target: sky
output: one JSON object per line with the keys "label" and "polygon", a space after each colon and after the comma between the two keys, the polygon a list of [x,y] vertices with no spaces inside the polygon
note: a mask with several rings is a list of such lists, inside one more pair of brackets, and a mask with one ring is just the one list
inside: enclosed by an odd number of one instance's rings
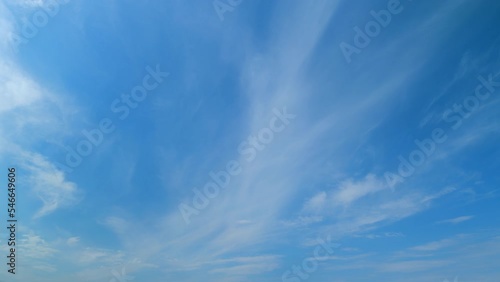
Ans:
{"label": "sky", "polygon": [[499,170],[500,114],[500,1],[326,0],[308,1],[220,0],[166,1],[0,0],[0,176],[4,189],[0,197],[0,220],[7,224],[8,168],[16,169],[16,251],[15,274],[9,272],[9,230],[0,231],[0,281],[81,282],[166,281],[283,282],[406,281],[464,281],[500,282]]}

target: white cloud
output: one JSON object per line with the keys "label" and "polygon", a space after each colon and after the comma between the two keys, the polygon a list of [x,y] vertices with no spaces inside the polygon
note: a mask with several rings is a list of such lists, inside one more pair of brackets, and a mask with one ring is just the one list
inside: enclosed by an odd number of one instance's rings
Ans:
{"label": "white cloud", "polygon": [[[379,107],[405,83],[412,73],[397,68],[394,72],[403,74],[390,79],[380,87],[360,83],[363,87],[351,92],[368,93],[369,98],[359,105],[339,102],[339,110],[327,118],[313,123],[310,116],[302,116],[295,128],[286,131],[286,141],[268,149],[231,184],[232,188],[225,191],[187,228],[179,217],[177,209],[166,215],[162,221],[147,224],[148,235],[130,229],[145,230],[147,225],[137,218],[129,221],[116,217],[108,217],[105,223],[115,231],[131,250],[145,258],[167,257],[167,268],[185,270],[196,269],[218,258],[236,253],[254,252],[257,246],[274,242],[277,223],[295,198],[303,196],[305,190],[311,188],[297,183],[308,183],[309,177],[318,173],[319,166],[313,164],[309,167],[308,157],[315,154],[325,155],[320,161],[331,157],[333,152],[342,153],[339,140],[325,148],[320,141],[331,140],[335,133],[347,142],[358,141],[361,132],[373,128],[373,124],[363,124]],[[267,121],[266,114],[275,105],[290,105],[307,115],[307,92],[300,93],[305,88],[303,72],[309,56],[321,39],[322,32],[335,11],[335,2],[321,1],[318,5],[304,2],[295,7],[290,7],[300,18],[287,16],[290,20],[281,22],[284,27],[276,41],[269,49],[274,50],[265,56],[251,52],[249,66],[244,66],[249,74],[244,80],[248,82],[248,96],[252,106],[248,119],[241,130],[247,133],[260,128]],[[290,223],[297,225],[306,225],[324,218],[336,221],[339,236],[358,232],[360,228],[406,217],[424,209],[431,200],[439,198],[447,193],[428,196],[411,192],[404,192],[381,196],[386,187],[375,175],[369,174],[358,181],[348,177],[334,189],[317,193],[304,206],[304,210],[312,214],[301,215]],[[217,267],[215,272],[230,275],[246,275],[269,270],[258,261],[240,260],[234,265]],[[422,62],[422,53],[407,52],[406,57],[412,60],[396,61],[396,65],[416,65],[408,62]],[[108,254],[100,250],[93,250],[85,253],[86,261],[97,261]],[[348,126],[340,124],[345,120],[350,120],[349,127],[360,125],[357,129],[343,130]],[[149,244],[137,247],[136,241],[139,237]],[[384,63],[394,62],[392,53],[390,59],[380,56]],[[375,200],[368,204],[361,202],[372,195]],[[307,168],[297,166],[298,162],[308,164]],[[333,100],[342,98],[336,92]],[[332,217],[332,212],[338,212],[338,216]],[[272,267],[275,259],[269,259]],[[351,93],[340,93],[348,97]],[[250,217],[253,221],[243,220]]]}
{"label": "white cloud", "polygon": [[411,250],[420,251],[436,251],[453,245],[457,243],[457,239],[455,238],[451,238],[453,239],[445,239],[438,241],[431,242],[423,245],[412,247]]}
{"label": "white cloud", "polygon": [[304,205],[304,210],[309,211],[318,211],[324,208],[327,203],[327,193],[323,191],[322,191],[310,198],[312,199],[307,200],[305,204]]}
{"label": "white cloud", "polygon": [[363,179],[359,180],[348,179],[343,181],[335,188],[328,192],[323,191],[316,194],[304,203],[304,212],[319,212],[327,209],[331,210],[340,206],[345,208],[360,199],[384,190],[388,188],[384,181],[380,180],[374,174],[368,174]]}
{"label": "white cloud", "polygon": [[30,258],[37,259],[42,259],[52,257],[59,251],[53,248],[44,240],[39,236],[33,233],[28,234],[24,234],[20,240],[19,244],[22,248],[23,256]]}
{"label": "white cloud", "polygon": [[115,232],[120,233],[125,231],[127,227],[127,221],[121,218],[114,216],[110,216],[105,219],[105,224],[114,230]]}
{"label": "white cloud", "polygon": [[0,106],[0,114],[18,107],[28,106],[42,97],[41,90],[37,84],[26,76],[21,73],[13,67],[4,62],[0,62],[0,98],[3,102]]}
{"label": "white cloud", "polygon": [[78,244],[80,241],[80,237],[71,237],[67,239],[66,243],[71,246]]}
{"label": "white cloud", "polygon": [[[259,274],[272,271],[278,268],[279,264],[280,256],[257,256],[255,257],[239,257],[233,258],[229,260],[223,260],[217,261],[213,264],[219,264],[219,266],[217,266],[210,271],[212,273],[222,273],[225,275],[235,275],[239,276],[252,275]],[[227,265],[223,267],[220,267],[221,264]]]}
{"label": "white cloud", "polygon": [[[63,125],[65,121],[67,111],[66,106],[58,96],[44,89],[38,82],[15,63],[15,58],[9,45],[0,45],[0,98],[1,102],[0,107],[0,156],[5,161],[15,161],[27,171],[26,175],[33,193],[37,195],[43,205],[33,217],[38,218],[49,214],[60,208],[74,204],[78,201],[79,191],[76,184],[67,180],[65,174],[56,168],[54,164],[41,153],[32,151],[33,147],[55,136],[64,136],[69,129]],[[9,10],[4,4],[0,2],[0,35],[10,35],[13,31],[13,17]],[[39,6],[43,1],[13,1],[15,5]]]}
{"label": "white cloud", "polygon": [[332,197],[334,204],[340,204],[346,206],[363,197],[370,195],[388,188],[384,181],[376,178],[374,174],[369,174],[363,179],[359,181],[354,181],[350,179],[345,181],[341,183],[338,189],[333,192]]}
{"label": "white cloud", "polygon": [[474,218],[474,216],[461,216],[459,217],[458,217],[441,221],[437,222],[440,223],[445,223],[456,224],[464,222],[470,220]]}
{"label": "white cloud", "polygon": [[380,266],[380,270],[384,272],[412,272],[425,271],[438,268],[441,268],[452,263],[451,261],[439,260],[413,260],[411,261],[407,261],[387,263]]}
{"label": "white cloud", "polygon": [[38,8],[43,6],[48,2],[51,0],[8,0],[9,4],[17,6],[24,8]]}
{"label": "white cloud", "polygon": [[403,237],[405,236],[401,233],[395,232],[385,232],[387,233],[379,234],[363,234],[355,235],[352,237],[359,238],[373,239],[386,238],[392,238],[399,237]]}
{"label": "white cloud", "polygon": [[434,200],[451,193],[457,190],[456,188],[452,187],[446,187],[437,193],[429,195],[425,197],[420,201],[423,203],[428,202]]}
{"label": "white cloud", "polygon": [[324,219],[320,216],[301,216],[296,219],[297,220],[289,221],[284,221],[283,224],[284,226],[289,227],[295,228],[299,227],[308,226],[308,225],[321,222]]}
{"label": "white cloud", "polygon": [[104,262],[113,265],[121,264],[124,262],[125,254],[121,252],[118,252],[110,250],[93,248],[86,248],[79,253],[79,261],[84,264],[97,263],[102,263]]}
{"label": "white cloud", "polygon": [[81,196],[76,184],[66,180],[63,172],[59,170],[43,156],[39,154],[22,151],[19,158],[23,166],[29,173],[29,181],[33,188],[33,190],[42,202],[43,206],[38,210],[34,216],[36,218],[42,217],[47,215],[62,207],[67,207],[73,205],[79,201]]}

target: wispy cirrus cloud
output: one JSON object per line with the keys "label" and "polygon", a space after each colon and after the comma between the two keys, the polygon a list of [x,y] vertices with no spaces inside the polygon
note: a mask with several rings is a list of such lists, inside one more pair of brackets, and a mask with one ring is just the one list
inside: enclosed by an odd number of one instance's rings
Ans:
{"label": "wispy cirrus cloud", "polygon": [[453,218],[445,220],[439,221],[436,223],[441,223],[458,224],[467,221],[468,221],[474,218],[474,216],[461,216],[459,217]]}
{"label": "wispy cirrus cloud", "polygon": [[[248,58],[246,63],[240,66],[243,70],[242,81],[250,106],[238,129],[242,136],[259,129],[268,118],[269,111],[276,105],[286,104],[291,111],[298,116],[297,121],[276,143],[280,147],[270,146],[214,201],[210,209],[202,211],[199,217],[187,228],[176,212],[167,213],[162,221],[155,225],[159,232],[148,237],[152,247],[141,252],[146,257],[156,257],[165,254],[170,258],[166,260],[167,268],[196,270],[209,261],[238,252],[244,254],[256,246],[265,247],[269,241],[277,240],[281,227],[303,228],[315,224],[321,224],[314,232],[331,233],[339,237],[345,237],[401,220],[428,209],[438,201],[452,194],[456,189],[424,188],[409,184],[396,191],[390,191],[376,172],[359,173],[353,177],[343,164],[348,163],[350,159],[345,152],[349,145],[362,143],[385,120],[380,113],[391,110],[394,102],[404,85],[415,80],[430,53],[435,52],[440,44],[432,44],[423,48],[401,48],[413,42],[407,35],[402,34],[393,40],[392,50],[407,49],[403,61],[394,62],[392,53],[380,53],[368,66],[350,74],[361,82],[343,85],[341,81],[337,81],[339,93],[335,92],[336,88],[330,89],[334,102],[328,115],[318,117],[308,107],[314,108],[310,99],[313,79],[306,74],[307,63],[320,43],[327,23],[333,19],[336,9],[335,3],[320,2],[315,4],[306,3],[291,5],[287,11],[299,15],[290,26],[287,19],[278,17],[278,26],[283,26],[283,35],[272,39],[267,52],[255,52],[248,48]],[[322,165],[331,159],[332,166],[338,173],[333,182],[317,184],[318,189],[311,188],[311,179],[324,170]],[[116,232],[129,246],[133,246],[134,230]],[[445,17],[444,9],[437,11],[433,20],[442,21]],[[301,202],[301,209],[290,211],[290,202]],[[440,43],[438,32],[431,32],[430,36]],[[131,217],[126,220],[132,227],[138,219]],[[307,17],[323,19],[313,23],[306,21]],[[381,72],[378,60],[387,64]],[[299,166],[297,161],[310,164],[306,167]],[[305,240],[308,235],[292,234]],[[246,269],[243,262],[235,269]],[[180,227],[172,233],[171,226]],[[232,266],[220,268],[231,271]],[[190,258],[199,262],[192,265]],[[329,147],[322,146],[323,142],[328,142]],[[261,252],[272,257],[276,254]],[[341,70],[341,66],[335,66],[334,70]],[[286,50],[278,54],[274,50]],[[194,251],[193,245],[199,246]]]}
{"label": "wispy cirrus cloud", "polygon": [[345,180],[340,183],[337,188],[332,189],[329,193],[323,192],[318,193],[305,203],[304,208],[305,211],[329,208],[336,206],[340,206],[345,207],[366,196],[368,196],[389,188],[382,179],[378,179],[374,174],[368,174],[362,179],[357,181],[352,179]]}
{"label": "wispy cirrus cloud", "polygon": [[33,190],[33,191],[42,202],[43,206],[35,213],[34,218],[39,218],[47,215],[60,208],[72,206],[79,202],[82,195],[76,184],[65,179],[64,173],[56,168],[53,164],[40,154],[21,151],[22,152],[17,152],[19,161],[30,175],[27,180]]}
{"label": "wispy cirrus cloud", "polygon": [[410,249],[417,251],[434,251],[442,249],[453,245],[457,243],[457,239],[455,238],[451,238],[453,239],[445,239],[438,241],[428,243],[423,245],[413,247]]}
{"label": "wispy cirrus cloud", "polygon": [[[60,171],[51,160],[42,153],[33,148],[52,140],[68,135],[68,117],[75,107],[66,103],[57,95],[44,88],[35,78],[16,63],[16,57],[9,46],[1,45],[2,55],[0,55],[0,100],[4,101],[0,104],[0,120],[2,124],[0,128],[1,159],[9,164],[13,161],[23,166],[27,173],[27,177],[23,180],[31,187],[31,191],[41,202],[42,206],[38,211],[34,211],[33,218],[39,218],[45,216],[62,207],[67,207],[77,203],[81,195],[76,183],[67,180],[64,172]],[[14,29],[13,16],[4,4],[0,2],[0,34],[11,34]],[[16,4],[35,6],[42,3],[42,1],[26,1]]]}
{"label": "wispy cirrus cloud", "polygon": [[[443,92],[451,90],[457,81],[467,78],[467,59],[462,62],[449,83],[437,78],[429,82],[426,78],[448,70],[436,69],[443,66],[450,35],[457,32],[470,14],[463,1],[411,4],[421,5],[389,27],[349,67],[334,51],[340,33],[353,26],[350,22],[369,14],[367,10],[356,16],[350,1],[322,1],[256,4],[248,2],[233,19],[233,25],[218,26],[205,21],[203,7],[212,9],[210,3],[195,7],[180,1],[173,4],[177,9],[166,9],[150,4],[111,3],[112,14],[79,1],[72,18],[78,18],[80,35],[63,30],[71,37],[84,35],[83,44],[63,57],[65,69],[78,89],[91,80],[96,83],[79,94],[90,102],[88,111],[99,115],[100,101],[128,80],[122,69],[137,61],[153,61],[162,56],[171,62],[176,78],[170,86],[173,90],[134,112],[136,117],[117,131],[116,149],[102,150],[99,159],[84,169],[86,175],[70,177],[58,169],[44,150],[48,143],[64,144],[64,134],[71,135],[73,128],[67,121],[76,112],[65,110],[72,103],[63,102],[32,74],[25,72],[7,52],[1,57],[4,98],[13,100],[12,104],[0,106],[0,119],[9,116],[13,124],[2,124],[0,143],[16,150],[1,149],[3,159],[18,155],[39,205],[31,212],[37,221],[45,220],[56,212],[81,202],[83,192],[92,193],[82,207],[85,229],[61,219],[52,241],[39,235],[31,241],[56,251],[36,267],[48,281],[107,281],[129,264],[126,271],[141,280],[156,276],[166,280],[247,281],[276,281],[280,269],[292,264],[314,244],[318,234],[327,234],[353,244],[322,262],[317,280],[336,274],[339,280],[366,281],[362,274],[390,276],[386,281],[402,281],[398,274],[414,273],[407,281],[439,281],[441,268],[452,271],[455,257],[466,256],[453,250],[466,245],[454,237],[442,239],[427,233],[424,241],[407,221],[415,219],[420,229],[436,221],[435,207],[462,198],[470,185],[454,179],[449,167],[431,159],[423,170],[391,191],[380,174],[405,147],[405,140],[424,133],[426,126],[436,123],[437,106],[447,98],[444,94],[430,100],[436,83]],[[261,151],[251,163],[187,227],[174,206],[207,180],[208,172],[220,169],[219,164],[232,159],[244,160],[236,147],[267,124],[273,107],[285,107],[298,118]],[[485,125],[481,131],[471,132],[439,149],[446,152],[453,146],[459,153],[497,128]],[[494,243],[484,251],[470,250],[474,254],[493,258]],[[70,269],[76,275],[61,277],[48,275],[59,269]],[[246,26],[256,14],[265,18],[259,26]],[[453,225],[471,219],[465,216],[442,221]],[[0,33],[5,34],[12,22],[0,19]],[[421,102],[432,109],[433,113],[417,111]],[[223,61],[224,66],[202,66],[207,62]],[[73,61],[74,53],[90,56]],[[157,41],[159,30],[169,34]],[[367,244],[365,239],[379,239],[376,244]],[[207,84],[202,78],[208,73],[211,81]],[[343,277],[337,270],[352,271]],[[95,174],[97,180],[91,181],[86,176]],[[94,18],[88,17],[87,11],[95,11]],[[33,275],[23,280],[34,282]],[[367,3],[378,9],[378,3]],[[442,153],[444,160],[451,155]]]}

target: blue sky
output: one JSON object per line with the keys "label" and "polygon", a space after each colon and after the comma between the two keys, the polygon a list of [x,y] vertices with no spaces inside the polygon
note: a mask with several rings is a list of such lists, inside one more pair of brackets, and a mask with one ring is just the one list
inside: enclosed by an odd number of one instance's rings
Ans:
{"label": "blue sky", "polygon": [[[7,182],[7,166],[18,170],[17,207],[18,225],[17,274],[11,275],[3,263],[0,281],[312,281],[500,281],[499,173],[500,38],[498,17],[500,3],[485,0],[411,1],[248,1],[87,1],[3,0],[0,7],[0,89],[0,163],[4,170],[3,183]],[[0,239],[2,258],[8,251],[5,231]],[[381,15],[384,24],[375,23],[374,14]],[[8,206],[4,195],[0,204]]]}

